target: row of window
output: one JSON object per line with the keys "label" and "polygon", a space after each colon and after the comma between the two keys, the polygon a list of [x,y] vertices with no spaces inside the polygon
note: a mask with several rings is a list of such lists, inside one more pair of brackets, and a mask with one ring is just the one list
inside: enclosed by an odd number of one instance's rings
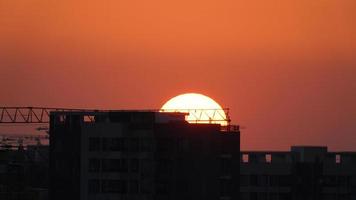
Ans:
{"label": "row of window", "polygon": [[[240,199],[243,200],[290,200],[295,199],[295,194],[288,192],[290,193],[274,192],[241,192],[240,195]],[[326,200],[334,200],[338,199],[347,200],[356,199],[350,194],[333,194],[327,193],[329,194],[322,194],[318,197],[321,199]]]}
{"label": "row of window", "polygon": [[[252,155],[244,153],[241,156],[241,162],[244,163],[250,163],[251,161],[256,163],[261,162],[272,163],[273,155],[271,154],[265,154],[263,160],[256,160],[256,155]],[[336,164],[340,164],[342,160],[341,156],[340,154],[336,154],[335,156],[334,154],[334,160]],[[281,159],[287,161],[287,155],[282,155],[284,156],[278,155],[277,158],[278,156],[280,161]],[[294,160],[295,163],[296,158],[292,156],[291,158]],[[319,160],[318,156],[315,160],[317,162]],[[249,158],[251,157],[255,159],[253,159]]]}
{"label": "row of window", "polygon": [[240,175],[240,185],[243,186],[285,186],[289,186],[293,184],[293,179],[288,175],[278,175],[280,176],[275,175],[271,176],[267,175]]}
{"label": "row of window", "polygon": [[331,176],[324,176],[321,178],[321,182],[323,186],[340,186],[338,187],[345,186],[350,186],[354,182],[355,186],[356,184],[356,177],[352,180],[353,177],[349,176],[333,176],[329,175]]}
{"label": "row of window", "polygon": [[142,143],[140,145],[139,139],[133,138],[107,138],[91,137],[93,138],[89,138],[89,151],[125,151],[138,152],[140,149],[144,151],[150,151],[152,146],[151,142],[152,141],[148,139],[140,142]]}
{"label": "row of window", "polygon": [[[240,178],[240,185],[243,186],[290,186],[296,183],[295,179],[290,175],[241,175]],[[348,186],[352,185],[352,181],[351,176],[323,176],[318,181],[320,185],[325,186]]]}
{"label": "row of window", "polygon": [[125,194],[129,193],[131,194],[135,194],[139,192],[139,184],[138,180],[106,180],[92,179],[88,181],[88,193],[90,194],[105,193],[114,193]]}
{"label": "row of window", "polygon": [[[126,180],[104,179],[90,179],[88,182],[88,193],[91,194],[115,193],[120,194],[137,194],[139,193],[144,194],[148,194],[152,192],[153,187],[152,183],[150,183],[146,181],[130,180]],[[164,182],[155,182],[155,194],[168,194],[169,189],[169,185],[168,182],[162,181]]]}
{"label": "row of window", "polygon": [[[248,154],[242,154],[241,158],[241,162],[243,163],[247,163],[251,162],[250,157],[250,155]],[[272,161],[272,155],[270,154],[265,154],[264,157],[264,161],[267,163],[271,163]]]}
{"label": "row of window", "polygon": [[[155,146],[157,151],[172,151],[176,149],[180,151],[185,151],[189,149],[192,143],[187,140],[182,139],[182,140],[167,139],[163,138],[158,139],[142,138],[122,138],[124,137],[116,138],[110,138],[91,137],[89,140],[89,151],[94,152],[107,151],[130,152],[152,152]],[[195,148],[202,145],[199,141],[194,143]]]}
{"label": "row of window", "polygon": [[134,158],[132,159],[101,159],[91,158],[93,159],[89,159],[89,172],[138,172],[139,170],[139,159]]}
{"label": "row of window", "polygon": [[[118,180],[112,179],[114,180],[108,179],[90,179],[88,182],[88,194],[108,193],[129,194],[145,193],[149,193],[149,187],[145,186],[140,184],[138,180]],[[236,189],[231,185],[231,180],[225,179],[221,179],[220,182],[220,188],[219,188],[221,196],[230,196]],[[168,194],[170,189],[170,184],[166,181],[160,181],[155,183],[155,194]],[[176,185],[179,191],[185,192],[189,191],[189,187],[186,182],[181,182]]]}
{"label": "row of window", "polygon": [[290,200],[292,199],[291,194],[292,193],[279,193],[255,192],[251,192],[249,193],[245,192],[241,192],[240,195],[241,200]]}
{"label": "row of window", "polygon": [[[145,160],[141,160],[136,158],[126,159],[128,158],[114,159],[106,159],[91,158],[89,161],[89,172],[139,172],[140,162],[143,162],[140,164],[149,164],[149,161]],[[162,173],[172,173],[173,165],[173,160],[166,158],[161,158],[155,162],[156,170]],[[223,175],[230,175],[232,171],[232,163],[231,158],[221,158],[221,166],[220,170]]]}
{"label": "row of window", "polygon": [[[148,194],[152,192],[157,195],[165,195],[169,194],[170,189],[170,185],[168,181],[163,181],[155,182],[153,187],[148,182],[144,183],[140,182],[136,180],[106,180],[92,179],[88,181],[88,193],[91,194],[107,193],[128,194],[135,194],[139,193],[144,194]],[[177,187],[178,191],[187,192],[191,188],[185,183],[183,184],[178,184]]]}

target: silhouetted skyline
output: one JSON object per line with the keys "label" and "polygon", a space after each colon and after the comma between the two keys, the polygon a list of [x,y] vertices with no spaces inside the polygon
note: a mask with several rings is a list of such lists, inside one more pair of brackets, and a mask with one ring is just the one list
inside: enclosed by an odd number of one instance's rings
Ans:
{"label": "silhouetted skyline", "polygon": [[139,1],[100,1],[95,2],[79,1],[4,1],[0,1],[0,106],[31,106],[112,109],[136,109],[159,108],[170,98],[181,93],[196,92],[210,96],[223,106],[230,108],[232,121],[244,127],[241,136],[241,149],[287,149],[292,145],[326,145],[332,150],[355,150],[356,132],[356,59],[354,55],[356,48],[355,1],[262,1],[258,2],[242,1]]}

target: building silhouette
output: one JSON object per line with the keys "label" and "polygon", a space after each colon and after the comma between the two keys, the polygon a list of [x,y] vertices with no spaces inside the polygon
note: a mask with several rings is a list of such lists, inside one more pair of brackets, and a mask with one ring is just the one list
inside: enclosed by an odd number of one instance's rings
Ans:
{"label": "building silhouette", "polygon": [[75,199],[96,200],[124,199],[171,200],[191,199],[252,200],[351,200],[356,199],[356,152],[328,152],[327,147],[309,146],[293,146],[290,151],[246,151],[240,152],[240,135],[238,127],[230,126],[225,127],[217,124],[192,124],[185,122],[185,114],[142,111],[57,111],[50,114],[50,177],[49,194],[51,200]]}
{"label": "building silhouette", "polygon": [[48,146],[36,145],[30,145],[25,148],[22,146],[18,146],[18,148],[11,148],[0,146],[0,200],[48,200]]}
{"label": "building silhouette", "polygon": [[190,124],[185,121],[185,114],[142,111],[114,111],[74,112],[52,112],[50,118],[50,179],[49,194],[51,200],[102,200],[120,199],[135,200],[177,200],[220,199],[230,200],[239,198],[240,156],[240,136],[238,128],[233,126],[223,127],[218,124]]}
{"label": "building silhouette", "polygon": [[283,152],[281,151],[247,151],[241,152],[241,168],[240,184],[241,200],[335,200],[352,200],[356,199],[356,152],[328,152],[326,147],[298,146],[293,146],[290,151]]}

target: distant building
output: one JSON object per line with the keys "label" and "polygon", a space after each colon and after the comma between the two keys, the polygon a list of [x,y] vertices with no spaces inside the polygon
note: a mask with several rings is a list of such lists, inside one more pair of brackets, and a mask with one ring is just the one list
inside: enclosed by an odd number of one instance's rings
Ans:
{"label": "distant building", "polygon": [[48,200],[48,146],[28,146],[25,150],[19,146],[18,150],[12,149],[4,149],[0,150],[0,200]]}
{"label": "distant building", "polygon": [[240,183],[241,200],[335,200],[356,200],[356,152],[328,152],[326,147],[291,146],[291,152],[280,152],[272,151],[268,152],[258,151],[241,152],[241,166],[240,170],[241,174]]}
{"label": "distant building", "polygon": [[238,199],[239,195],[240,136],[238,128],[225,127],[215,124],[190,124],[186,122],[184,114],[137,111],[117,111],[105,112],[52,112],[50,118],[50,200],[115,200],[119,199],[132,200],[229,200]]}

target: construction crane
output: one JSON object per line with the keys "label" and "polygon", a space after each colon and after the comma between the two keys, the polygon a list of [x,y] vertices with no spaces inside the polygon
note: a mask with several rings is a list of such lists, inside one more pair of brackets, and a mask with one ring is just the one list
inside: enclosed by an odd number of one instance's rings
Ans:
{"label": "construction crane", "polygon": [[0,123],[31,123],[48,124],[49,122],[49,118],[50,112],[55,111],[92,111],[94,110],[86,109],[77,109],[59,108],[37,107],[0,107]]}
{"label": "construction crane", "polygon": [[[50,112],[55,111],[83,111],[86,109],[75,109],[59,108],[37,107],[0,107],[0,124],[6,125],[10,125],[29,124],[27,125],[33,124],[37,124],[41,125],[35,129],[38,131],[44,131],[48,134],[48,124],[50,120]],[[1,134],[2,139],[0,141],[0,149],[11,149],[15,148],[16,149],[23,146],[24,140],[31,144],[35,143],[40,146],[42,140],[48,140],[48,135],[33,135],[34,136],[26,135],[21,135]]]}

